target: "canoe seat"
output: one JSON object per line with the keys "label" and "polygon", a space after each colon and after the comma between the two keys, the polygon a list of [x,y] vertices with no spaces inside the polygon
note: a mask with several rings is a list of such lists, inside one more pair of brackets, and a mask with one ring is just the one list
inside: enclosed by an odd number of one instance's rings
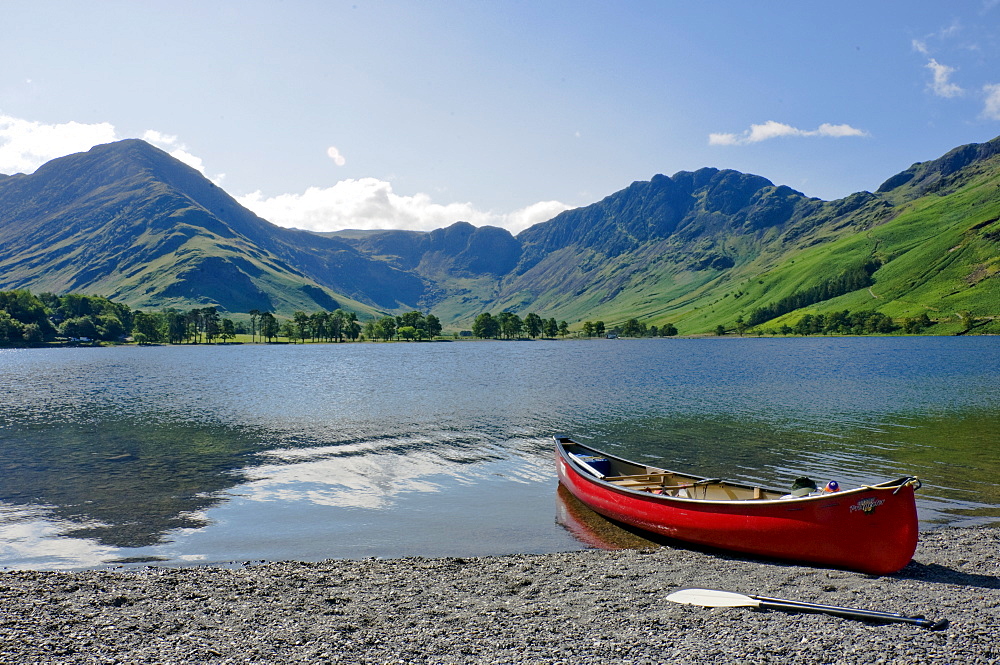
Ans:
{"label": "canoe seat", "polygon": [[630,481],[648,483],[660,483],[668,480],[672,480],[675,474],[669,473],[652,473],[648,474],[636,474],[612,476],[606,476],[604,479],[611,482],[626,481]]}

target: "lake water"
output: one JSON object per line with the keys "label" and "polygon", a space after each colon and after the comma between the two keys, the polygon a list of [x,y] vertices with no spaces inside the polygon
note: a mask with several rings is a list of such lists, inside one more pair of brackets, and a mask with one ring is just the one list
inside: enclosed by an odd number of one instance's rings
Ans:
{"label": "lake water", "polygon": [[147,347],[0,350],[0,567],[58,569],[132,563],[193,564],[266,560],[420,556],[460,556],[578,549],[598,544],[577,522],[580,511],[556,491],[551,434],[564,433],[624,457],[781,488],[800,474],[846,487],[913,474],[923,479],[917,504],[922,526],[1000,524],[1000,338],[903,338],[695,339]]}

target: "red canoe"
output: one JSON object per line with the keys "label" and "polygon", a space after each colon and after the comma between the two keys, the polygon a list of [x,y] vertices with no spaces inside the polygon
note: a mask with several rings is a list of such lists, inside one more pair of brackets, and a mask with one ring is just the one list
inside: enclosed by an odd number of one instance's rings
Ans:
{"label": "red canoe", "polygon": [[921,483],[914,477],[835,492],[820,492],[790,499],[785,492],[674,472],[625,460],[575,442],[566,437],[555,436],[559,481],[581,502],[603,516],[654,533],[690,543],[761,556],[846,568],[868,573],[887,574],[898,571],[910,561],[917,545],[918,527],[914,493]]}

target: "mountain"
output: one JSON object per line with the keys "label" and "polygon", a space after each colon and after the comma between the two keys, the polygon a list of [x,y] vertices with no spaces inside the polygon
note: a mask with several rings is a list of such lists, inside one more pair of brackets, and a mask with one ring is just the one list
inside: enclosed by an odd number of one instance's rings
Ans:
{"label": "mountain", "polygon": [[899,319],[928,313],[939,319],[967,310],[986,317],[1000,312],[998,198],[1000,187],[1000,138],[987,143],[962,146],[935,160],[919,163],[888,179],[873,192],[863,191],[835,201],[821,201],[756,175],[708,168],[637,182],[592,205],[569,211],[503,240],[503,265],[515,264],[508,272],[453,270],[427,234],[408,234],[404,247],[397,231],[368,232],[362,237],[343,237],[363,252],[418,272],[437,286],[425,301],[445,322],[466,322],[479,311],[530,311],[576,323],[587,319],[617,321],[634,316],[656,323],[673,322],[684,332],[701,332],[788,308],[788,303],[810,301],[806,310],[799,307],[774,317],[776,326],[807,311],[877,310]]}
{"label": "mountain", "polygon": [[420,298],[427,286],[416,276],[365,256],[340,240],[278,227],[255,216],[201,174],[144,141],[126,140],[48,162],[31,175],[18,174],[0,180],[0,289],[25,288],[38,292],[80,292],[107,296],[135,307],[192,306],[216,305],[232,313],[254,309],[278,311],[332,309],[341,306],[361,311],[390,310]]}
{"label": "mountain", "polygon": [[834,201],[816,199],[757,175],[707,168],[639,181],[589,206],[568,211],[514,235],[503,229],[459,223],[432,231],[344,231],[322,234],[279,228],[255,216],[196,171],[141,141],[122,141],[49,162],[33,174],[0,178],[0,289],[92,293],[119,299],[134,307],[217,305],[230,312],[268,309],[281,314],[340,306],[369,314],[417,309],[434,312],[450,328],[467,327],[479,312],[508,310],[577,322],[600,319],[612,324],[634,316],[656,324],[672,322],[684,333],[701,333],[743,318],[768,327],[794,321],[805,313],[875,310],[899,319],[927,313],[942,320],[965,311],[983,318],[1000,314],[1000,138],[962,147],[889,178],[879,187]]}

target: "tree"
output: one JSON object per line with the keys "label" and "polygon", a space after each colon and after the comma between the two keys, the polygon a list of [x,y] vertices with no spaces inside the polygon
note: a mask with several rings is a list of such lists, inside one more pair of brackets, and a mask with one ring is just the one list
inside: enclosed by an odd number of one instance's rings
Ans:
{"label": "tree", "polygon": [[567,321],[564,320],[560,322],[558,330],[560,336],[564,337],[569,334],[569,326]]}
{"label": "tree", "polygon": [[263,312],[260,316],[259,331],[261,336],[270,342],[278,336],[279,329],[279,325],[277,320],[271,312]]}
{"label": "tree", "polygon": [[421,312],[414,310],[396,317],[397,327],[408,326],[415,328],[423,327],[424,321],[424,316]]}
{"label": "tree", "polygon": [[735,328],[738,334],[742,337],[748,328],[747,324],[744,320],[742,315],[739,315],[735,321]]}
{"label": "tree", "polygon": [[386,316],[379,319],[379,324],[382,334],[381,336],[387,341],[391,340],[396,334],[397,326],[395,317],[390,316]]}
{"label": "tree", "polygon": [[622,327],[621,332],[622,336],[631,337],[637,337],[641,335],[641,328],[639,322],[636,318],[629,318]]}
{"label": "tree", "polygon": [[481,339],[496,338],[500,332],[500,328],[496,319],[494,319],[490,313],[484,312],[477,316],[473,324],[472,329],[473,334]]}
{"label": "tree", "polygon": [[328,341],[331,337],[329,329],[331,314],[324,311],[317,311],[308,316],[308,326],[311,336],[313,342],[320,340]]}
{"label": "tree", "polygon": [[110,315],[100,315],[96,317],[99,339],[107,341],[116,341],[125,337],[125,325],[116,316]]}
{"label": "tree", "polygon": [[250,318],[251,330],[252,342],[256,342],[257,327],[261,314],[260,310],[256,309],[252,309],[249,313]]}
{"label": "tree", "polygon": [[716,327],[715,331],[715,335],[719,336],[723,336],[726,334],[726,330],[724,326],[720,324]]}
{"label": "tree", "polygon": [[45,342],[45,336],[43,328],[38,323],[26,323],[24,327],[22,335],[25,342],[31,346],[38,346]]}
{"label": "tree", "polygon": [[345,335],[345,325],[348,320],[347,313],[343,310],[339,308],[329,314],[327,322],[328,334],[333,341],[342,342]]}
{"label": "tree", "polygon": [[94,339],[98,338],[98,332],[97,327],[92,317],[88,316],[82,316],[64,320],[60,326],[59,331],[62,336],[76,339],[83,338]]}
{"label": "tree", "polygon": [[353,341],[357,340],[361,332],[361,326],[358,321],[356,312],[349,312],[343,327],[343,332],[347,338]]}
{"label": "tree", "polygon": [[376,330],[377,326],[375,319],[368,319],[364,324],[362,330],[365,338],[371,340],[377,340],[377,334]]}
{"label": "tree", "polygon": [[549,338],[555,338],[559,333],[559,328],[558,324],[554,318],[551,318],[545,321],[544,331],[544,335]]}
{"label": "tree", "polygon": [[13,319],[7,311],[0,309],[0,345],[9,346],[19,345],[23,343],[23,324]]}
{"label": "tree", "polygon": [[428,337],[432,339],[440,335],[442,331],[442,326],[439,319],[435,315],[429,314],[425,318],[425,327]]}
{"label": "tree", "polygon": [[500,313],[497,317],[501,333],[505,339],[516,339],[520,337],[524,326],[523,322],[519,316],[514,313],[507,311]]}
{"label": "tree", "polygon": [[417,337],[417,333],[418,329],[411,326],[402,326],[397,329],[399,337],[407,341],[410,341]]}
{"label": "tree", "polygon": [[295,336],[303,342],[309,337],[310,325],[310,318],[305,312],[299,311],[295,311],[292,318],[295,328]]}
{"label": "tree", "polygon": [[164,314],[160,313],[148,313],[141,311],[136,311],[133,316],[133,339],[136,334],[143,334],[145,343],[158,343],[163,341],[166,336],[166,318]]}
{"label": "tree", "polygon": [[605,336],[606,331],[604,321],[599,320],[594,323],[594,334],[599,337]]}
{"label": "tree", "polygon": [[678,331],[675,325],[671,323],[667,323],[663,325],[660,331],[660,335],[669,337],[678,335]]}
{"label": "tree", "polygon": [[229,317],[221,320],[221,329],[220,336],[224,342],[234,339],[236,335],[234,322]]}
{"label": "tree", "polygon": [[[19,329],[27,336],[26,325],[33,324],[38,327],[30,332],[31,337],[36,340],[40,334],[42,340],[54,337],[56,330],[49,318],[43,301],[26,290],[0,292],[0,310],[5,310],[11,319],[19,324]],[[28,340],[26,336],[21,339]],[[21,340],[17,340],[18,345]]]}
{"label": "tree", "polygon": [[543,331],[544,324],[543,320],[535,313],[529,313],[524,317],[523,325],[525,332],[533,339],[539,335]]}
{"label": "tree", "polygon": [[221,319],[215,308],[211,308],[212,312],[205,312],[203,323],[205,335],[207,342],[212,343],[219,335],[221,331]]}
{"label": "tree", "polygon": [[187,320],[185,315],[174,309],[169,309],[164,312],[166,319],[168,342],[172,344],[180,344],[184,342],[187,336]]}
{"label": "tree", "polygon": [[[35,296],[26,290],[16,290],[14,291],[0,292],[0,309],[6,310],[12,319],[19,321],[23,324],[34,323],[44,328],[46,323],[51,330],[51,324],[48,319],[45,306],[41,299]],[[87,310],[83,315],[90,314]],[[84,295],[78,298],[86,298]]]}
{"label": "tree", "polygon": [[203,310],[196,308],[188,311],[185,315],[185,339],[197,344],[201,342],[201,334],[203,330]]}
{"label": "tree", "polygon": [[593,322],[589,321],[585,321],[583,324],[583,331],[586,337],[592,337],[594,334],[594,326]]}

